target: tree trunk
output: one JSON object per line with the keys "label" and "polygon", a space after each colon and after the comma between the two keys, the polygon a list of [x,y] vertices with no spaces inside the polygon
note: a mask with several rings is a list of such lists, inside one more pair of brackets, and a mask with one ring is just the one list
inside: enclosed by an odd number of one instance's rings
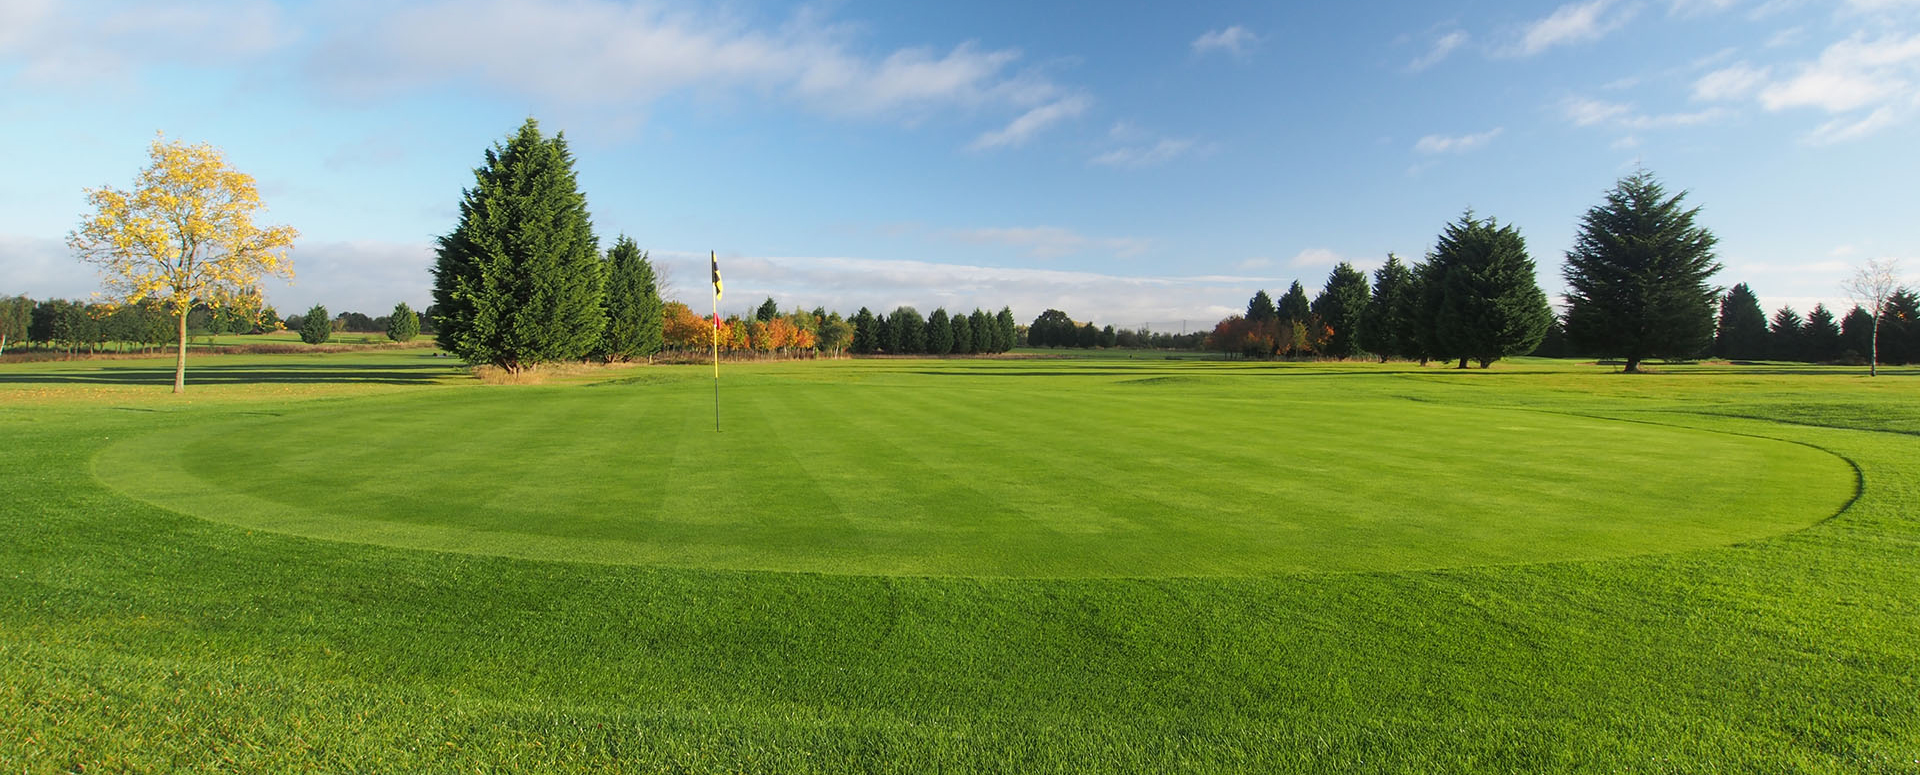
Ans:
{"label": "tree trunk", "polygon": [[176,371],[172,393],[179,394],[184,392],[184,376],[186,364],[187,338],[187,311],[180,311],[177,317],[178,342]]}
{"label": "tree trunk", "polygon": [[1872,329],[1870,349],[1870,377],[1877,376],[1878,330],[1880,315],[1876,314],[1873,319],[1874,323]]}
{"label": "tree trunk", "polygon": [[1462,356],[1459,360],[1458,364],[1456,368],[1463,370],[1468,368],[1468,357]]}
{"label": "tree trunk", "polygon": [[1480,358],[1478,361],[1480,368],[1484,370],[1490,367],[1492,359]]}
{"label": "tree trunk", "polygon": [[1640,373],[1639,365],[1641,360],[1639,357],[1628,357],[1624,369],[1624,373]]}

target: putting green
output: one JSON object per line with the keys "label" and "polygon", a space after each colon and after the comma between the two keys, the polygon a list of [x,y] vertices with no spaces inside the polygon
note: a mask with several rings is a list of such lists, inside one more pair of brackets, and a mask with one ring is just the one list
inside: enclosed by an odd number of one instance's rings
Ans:
{"label": "putting green", "polygon": [[1597,558],[1718,546],[1798,529],[1833,514],[1854,494],[1854,472],[1843,459],[1805,445],[1701,430],[1399,397],[1400,383],[1378,374],[1319,379],[1255,378],[1250,372],[1171,365],[1103,373],[989,366],[820,366],[750,368],[724,384],[724,433],[714,433],[711,388],[694,370],[657,367],[633,382],[586,386],[498,387],[355,401],[327,401],[118,441],[94,459],[98,478],[133,497],[215,521],[318,538],[542,559],[824,573],[1021,577],[1205,576],[1392,570]]}

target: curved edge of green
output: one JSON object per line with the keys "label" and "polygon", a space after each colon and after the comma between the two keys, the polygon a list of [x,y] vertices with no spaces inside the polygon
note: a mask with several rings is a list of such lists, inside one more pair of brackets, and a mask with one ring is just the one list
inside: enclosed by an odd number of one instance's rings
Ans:
{"label": "curved edge of green", "polygon": [[[1675,431],[1740,437],[1806,448],[1838,462],[1852,475],[1853,489],[1834,509],[1779,530],[1740,536],[1728,541],[1678,547],[1670,551],[1623,551],[1515,562],[1418,564],[1376,569],[1150,575],[1021,574],[1017,575],[917,573],[898,574],[829,570],[735,567],[671,561],[662,551],[647,552],[645,543],[623,540],[513,532],[515,550],[501,551],[497,542],[483,541],[490,549],[471,550],[475,537],[501,532],[355,516],[350,521],[319,510],[289,509],[288,504],[241,493],[208,488],[175,456],[151,453],[166,447],[169,440],[194,437],[230,425],[248,425],[259,420],[249,417],[163,430],[118,440],[99,448],[89,460],[90,475],[104,487],[124,497],[176,514],[236,528],[316,540],[363,544],[409,551],[423,551],[535,561],[775,574],[888,577],[901,576],[936,578],[1067,580],[1154,578],[1293,577],[1385,573],[1410,573],[1492,567],[1602,561],[1729,548],[1780,538],[1824,524],[1842,515],[1865,494],[1865,476],[1856,461],[1812,442],[1753,433],[1618,417],[1514,408],[1508,410],[1540,411],[1598,421],[1656,425]],[[168,505],[188,498],[206,507],[187,511]],[[222,515],[271,515],[264,519],[226,518]]]}

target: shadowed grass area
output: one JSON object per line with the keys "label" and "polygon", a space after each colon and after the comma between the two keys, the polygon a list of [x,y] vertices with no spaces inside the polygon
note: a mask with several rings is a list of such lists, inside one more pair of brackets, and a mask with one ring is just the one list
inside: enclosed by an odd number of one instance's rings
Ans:
{"label": "shadowed grass area", "polygon": [[[753,428],[754,403],[742,394],[774,389],[797,396],[760,406],[767,435],[756,448],[790,447],[779,411],[852,395],[889,423],[965,414],[970,392],[1049,415],[1029,390],[1077,404],[1051,442],[1088,459],[1132,450],[1128,435],[1206,418],[1208,401],[1285,416],[1274,407],[1412,406],[1411,416],[1561,417],[1685,439],[1754,437],[1827,449],[1858,464],[1863,488],[1857,501],[1829,521],[1767,539],[1617,558],[1438,570],[1157,579],[836,575],[524,560],[312,539],[211,522],[133,500],[99,483],[92,473],[128,440],[179,434],[215,448],[227,427],[233,459],[188,449],[206,475],[283,482],[280,458],[302,456],[339,470],[342,490],[384,481],[395,468],[422,483],[453,476],[455,456],[513,425],[500,406],[596,428],[643,409],[670,415],[673,390],[711,387],[648,368],[607,373],[625,385],[541,387],[339,383],[211,386],[182,400],[161,389],[0,383],[0,772],[234,770],[651,772],[1913,772],[1920,757],[1920,598],[1913,594],[1914,559],[1920,553],[1920,417],[1911,379],[1664,373],[1630,378],[1540,362],[1466,375],[1401,366],[1192,364],[1196,383],[1120,383],[1170,374],[1102,372],[999,380],[989,370],[1031,368],[1018,362],[928,366],[947,374],[890,374],[907,361],[734,368],[722,393],[740,425]],[[431,430],[427,455],[345,437],[263,443],[279,419],[322,432],[325,415],[374,426],[471,407],[485,422]],[[1045,458],[992,425],[907,449],[928,466],[931,450],[988,446],[1010,460]],[[1306,482],[1326,472],[1243,457],[1218,466],[1264,479]],[[783,471],[815,461],[741,452],[713,459],[768,470],[757,481],[803,484]],[[539,513],[533,482],[482,482],[502,495],[497,506]],[[1246,446],[1287,461],[1276,424],[1249,423]],[[1155,399],[1156,390],[1223,389],[1216,399]],[[1152,466],[1123,472],[1140,487],[1164,487]],[[389,355],[332,356],[350,373]],[[1698,457],[1683,467],[1706,479],[1719,461]]]}

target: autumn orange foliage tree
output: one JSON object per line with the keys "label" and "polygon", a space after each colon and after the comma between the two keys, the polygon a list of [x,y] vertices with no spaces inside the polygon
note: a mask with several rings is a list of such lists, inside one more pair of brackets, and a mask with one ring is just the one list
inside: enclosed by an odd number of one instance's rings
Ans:
{"label": "autumn orange foliage tree", "polygon": [[252,177],[229,167],[219,149],[207,144],[190,145],[156,138],[150,146],[151,164],[140,173],[131,192],[108,187],[85,190],[88,203],[94,210],[66,240],[82,261],[100,267],[107,295],[117,304],[136,304],[151,298],[163,303],[176,319],[178,354],[173,392],[184,392],[188,314],[197,302],[216,308],[260,310],[262,275],[291,278],[291,263],[286,254],[298,232],[289,226],[255,226],[253,216],[263,206]]}

